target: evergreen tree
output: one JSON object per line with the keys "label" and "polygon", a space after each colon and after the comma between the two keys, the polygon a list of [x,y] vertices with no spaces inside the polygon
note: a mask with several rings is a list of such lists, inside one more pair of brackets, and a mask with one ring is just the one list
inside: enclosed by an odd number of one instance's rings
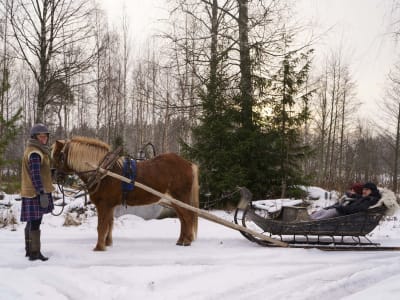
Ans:
{"label": "evergreen tree", "polygon": [[309,145],[303,145],[300,139],[302,126],[310,119],[310,113],[308,107],[309,99],[313,92],[307,90],[307,80],[310,67],[310,56],[312,50],[303,53],[299,53],[295,51],[287,53],[281,63],[281,66],[271,80],[269,89],[270,93],[267,102],[270,113],[267,115],[266,124],[268,131],[276,136],[274,152],[278,154],[277,167],[277,173],[280,183],[281,197],[285,197],[287,193],[288,188],[297,184],[306,183],[301,168],[301,163],[311,152]]}
{"label": "evergreen tree", "polygon": [[[22,109],[21,108],[9,119],[4,118],[3,114],[3,110],[1,110],[0,119],[0,170],[7,162],[5,155],[6,150],[9,145],[14,139],[20,131],[20,127],[17,124],[21,117],[22,113]],[[9,72],[7,68],[4,68],[3,71],[0,90],[0,97],[2,101],[1,106],[3,109],[4,105],[3,101],[5,98],[4,96],[10,87],[9,80]],[[1,180],[1,173],[0,175],[0,182]]]}
{"label": "evergreen tree", "polygon": [[[300,126],[309,118],[307,105],[309,94],[301,91],[305,84],[309,68],[308,53],[297,58],[295,52],[285,55],[282,67],[274,78],[265,78],[265,70],[261,71],[259,76],[255,75],[256,58],[260,50],[257,45],[249,46],[249,34],[248,1],[239,1],[239,40],[239,64],[240,82],[230,83],[228,75],[223,72],[227,63],[226,58],[218,52],[217,31],[211,30],[211,35],[216,39],[211,39],[209,71],[209,79],[204,89],[199,92],[202,108],[199,125],[193,129],[193,145],[183,144],[183,152],[191,159],[199,163],[202,194],[210,193],[213,200],[224,199],[224,196],[234,191],[237,186],[245,186],[251,190],[255,198],[265,197],[281,188],[284,195],[287,186],[302,183],[303,177],[300,173],[300,162],[309,151],[298,143]],[[299,112],[292,112],[300,94],[303,106]],[[226,199],[218,204],[223,205],[231,199]],[[266,117],[264,112],[265,108],[271,113]],[[258,101],[266,98],[268,101]]]}
{"label": "evergreen tree", "polygon": [[21,127],[17,124],[21,117],[22,113],[22,109],[20,108],[9,120],[5,120],[2,115],[1,117],[0,115],[0,126],[2,134],[0,136],[0,168],[1,168],[8,162],[5,158],[5,152],[8,146],[14,139],[20,131]]}
{"label": "evergreen tree", "polygon": [[226,93],[228,82],[221,73],[217,75],[215,81],[209,83],[206,90],[200,92],[203,113],[200,119],[200,123],[193,131],[194,145],[183,144],[183,151],[189,158],[194,160],[200,165],[200,175],[202,194],[210,193],[213,200],[220,200],[218,205],[223,206],[228,202],[234,202],[239,198],[223,198],[231,193],[239,186],[245,186],[251,190],[255,197],[265,197],[266,187],[277,184],[272,181],[276,178],[275,169],[276,154],[272,152],[275,134],[266,133],[255,122],[253,128],[246,128],[241,125],[242,112],[238,102],[240,97],[229,97]]}
{"label": "evergreen tree", "polygon": [[241,184],[243,175],[235,150],[236,148],[235,132],[237,128],[235,121],[237,112],[230,107],[234,104],[225,95],[226,81],[222,80],[220,74],[215,81],[209,81],[206,90],[201,90],[199,93],[202,105],[202,115],[200,118],[200,125],[193,129],[194,144],[190,146],[186,144],[183,145],[183,150],[190,159],[194,159],[200,166],[200,180],[203,193],[211,193],[213,198],[221,197],[224,193],[231,192],[235,185]]}

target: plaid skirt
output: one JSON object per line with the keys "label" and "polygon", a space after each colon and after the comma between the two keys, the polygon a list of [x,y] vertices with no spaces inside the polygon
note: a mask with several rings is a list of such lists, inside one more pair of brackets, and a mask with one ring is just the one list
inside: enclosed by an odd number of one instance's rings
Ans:
{"label": "plaid skirt", "polygon": [[39,200],[39,196],[32,198],[28,198],[22,197],[21,212],[20,221],[22,222],[31,221],[39,219],[45,214],[50,213],[54,208],[53,198],[51,193],[48,193],[49,197],[49,204],[47,208],[42,208],[40,205]]}

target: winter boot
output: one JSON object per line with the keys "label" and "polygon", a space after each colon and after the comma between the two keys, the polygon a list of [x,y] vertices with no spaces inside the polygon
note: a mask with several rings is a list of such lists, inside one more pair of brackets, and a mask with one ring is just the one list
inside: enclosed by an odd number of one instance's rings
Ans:
{"label": "winter boot", "polygon": [[40,260],[44,261],[48,260],[48,258],[42,255],[41,251],[40,234],[40,230],[32,230],[34,231],[30,231],[30,251],[29,260],[33,261],[36,260]]}
{"label": "winter boot", "polygon": [[30,245],[29,230],[28,228],[25,228],[25,248],[26,252],[25,256],[28,257],[30,256],[29,245]]}

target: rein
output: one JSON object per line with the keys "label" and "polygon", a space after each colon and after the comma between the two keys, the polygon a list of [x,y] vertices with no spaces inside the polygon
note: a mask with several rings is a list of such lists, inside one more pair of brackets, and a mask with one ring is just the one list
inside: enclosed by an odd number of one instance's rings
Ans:
{"label": "rein", "polygon": [[[63,181],[62,182],[60,176],[56,176],[56,183],[59,191],[61,192],[62,196],[62,205],[61,203],[62,208],[59,213],[53,213],[53,211],[50,213],[54,216],[60,216],[63,212],[66,205],[65,202],[65,197],[68,196],[68,197],[73,196],[75,199],[78,198],[83,195],[85,196],[85,202],[84,204],[86,207],[87,203],[87,194],[86,190],[83,194],[78,194],[85,189],[84,188],[83,186],[80,186],[80,189],[76,192],[68,192],[66,191],[64,186],[65,180]],[[60,172],[58,172],[58,174],[64,175],[68,175],[67,174]]]}

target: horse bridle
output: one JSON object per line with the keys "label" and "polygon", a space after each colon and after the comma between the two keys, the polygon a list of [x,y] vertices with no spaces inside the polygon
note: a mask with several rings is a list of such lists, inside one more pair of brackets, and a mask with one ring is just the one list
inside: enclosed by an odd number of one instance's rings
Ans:
{"label": "horse bridle", "polygon": [[[106,175],[99,172],[99,168],[102,167],[107,169],[113,166],[116,161],[118,157],[119,151],[120,153],[123,147],[118,147],[115,151],[107,153],[104,157],[98,164],[97,168],[84,171],[73,171],[68,173],[62,171],[58,172],[62,175],[69,175],[73,172],[79,176],[92,173],[92,175],[89,175],[86,183],[82,186],[80,191],[84,190],[88,192],[91,190],[91,193],[95,193],[99,187],[101,181]],[[69,152],[69,145],[70,140],[66,140],[63,147],[61,150],[59,155],[58,160],[61,165],[59,168],[64,170],[68,168],[67,164],[68,160],[67,156]]]}
{"label": "horse bridle", "polygon": [[[63,200],[62,204],[63,208],[58,214],[51,213],[55,216],[59,216],[63,212],[65,205],[65,196],[74,196],[75,199],[83,195],[85,196],[85,207],[87,204],[87,197],[88,189],[86,185],[81,185],[79,191],[69,194],[65,190],[64,185],[66,181],[65,178],[66,175],[70,175],[72,173],[80,174],[94,172],[97,170],[91,170],[80,172],[64,172],[59,169],[66,169],[67,155],[68,151],[67,150],[69,146],[69,141],[66,141],[57,158],[58,163],[62,166],[55,168],[56,173],[55,176],[55,182],[58,188],[62,195]],[[62,176],[63,180],[60,180]],[[83,194],[80,192],[84,191]]]}
{"label": "horse bridle", "polygon": [[62,175],[69,175],[73,173],[77,174],[78,176],[81,175],[93,172],[98,172],[98,169],[93,169],[85,171],[79,171],[81,172],[75,171],[68,172],[60,171],[59,170],[59,169],[63,169],[64,171],[67,167],[66,164],[68,160],[67,161],[68,158],[66,153],[68,153],[68,149],[70,140],[67,140],[64,144],[64,145],[59,154],[57,159],[61,165],[61,167],[57,168],[57,172]]}

